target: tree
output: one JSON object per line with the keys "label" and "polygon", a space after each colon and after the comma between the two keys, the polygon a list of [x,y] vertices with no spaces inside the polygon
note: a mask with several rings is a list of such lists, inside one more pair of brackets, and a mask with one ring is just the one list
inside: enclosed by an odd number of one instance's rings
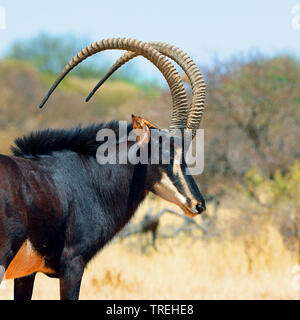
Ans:
{"label": "tree", "polygon": [[277,169],[286,170],[300,154],[300,149],[294,137],[299,134],[300,110],[300,94],[299,90],[300,84],[300,62],[291,57],[281,56],[270,59],[257,55],[247,60],[239,59],[233,59],[227,63],[219,64],[207,73],[208,81],[208,109],[213,113],[214,119],[208,119],[207,126],[214,120],[214,127],[219,124],[218,134],[223,131],[221,144],[217,140],[209,141],[207,149],[217,147],[218,161],[222,160],[230,174],[242,176],[253,166],[260,168],[271,179]]}

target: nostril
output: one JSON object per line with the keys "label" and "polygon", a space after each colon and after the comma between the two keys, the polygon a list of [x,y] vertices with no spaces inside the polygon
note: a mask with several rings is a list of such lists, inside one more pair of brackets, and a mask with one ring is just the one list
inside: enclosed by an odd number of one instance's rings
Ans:
{"label": "nostril", "polygon": [[197,212],[200,213],[204,212],[206,209],[206,207],[199,204],[197,204],[196,207]]}

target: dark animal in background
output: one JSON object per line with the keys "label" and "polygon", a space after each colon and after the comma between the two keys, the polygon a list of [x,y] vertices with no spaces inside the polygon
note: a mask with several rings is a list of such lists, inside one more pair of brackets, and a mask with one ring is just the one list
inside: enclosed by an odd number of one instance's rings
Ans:
{"label": "dark animal in background", "polygon": [[[16,140],[13,149],[13,156],[0,155],[0,276],[4,274],[5,279],[14,279],[14,299],[31,299],[35,275],[38,271],[60,279],[60,299],[78,299],[83,271],[88,262],[129,220],[139,205],[150,191],[167,200],[175,203],[190,217],[205,211],[205,202],[192,176],[185,174],[186,164],[175,164],[172,157],[170,164],[112,164],[100,165],[96,159],[96,152],[101,142],[96,141],[96,134],[100,129],[109,128],[115,131],[118,137],[118,122],[111,122],[107,124],[102,123],[83,128],[79,127],[71,130],[44,130]],[[173,100],[173,110],[170,129],[198,128],[204,107],[205,86],[200,72],[190,58],[179,49],[168,45],[168,52],[139,41],[128,39],[109,39],[94,43],[81,51],[67,65],[43,101],[42,106],[67,73],[88,56],[106,49],[117,49],[128,50],[144,56],[156,65],[164,75],[170,87]],[[156,126],[141,117],[133,116],[132,123],[128,123],[127,132],[138,128],[142,130],[142,138],[139,143],[139,148],[150,148],[151,132]],[[193,105],[189,108],[183,84],[175,68],[164,55],[167,55],[180,64],[191,80],[193,91]],[[175,146],[171,144],[174,153]]]}
{"label": "dark animal in background", "polygon": [[160,213],[154,214],[152,212],[152,208],[147,211],[147,212],[142,219],[139,224],[135,224],[129,223],[118,235],[120,239],[123,239],[133,235],[140,234],[140,235],[150,233],[152,238],[152,247],[156,250],[157,250],[156,243],[157,234],[159,225],[160,223],[160,219],[164,213],[171,211],[172,210],[164,209],[159,212]]}

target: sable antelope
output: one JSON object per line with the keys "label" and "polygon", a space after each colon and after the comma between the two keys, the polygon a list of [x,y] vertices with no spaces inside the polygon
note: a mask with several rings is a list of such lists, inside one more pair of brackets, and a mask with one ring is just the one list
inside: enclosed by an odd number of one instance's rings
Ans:
{"label": "sable antelope", "polygon": [[[116,164],[100,165],[96,159],[97,148],[104,142],[97,141],[96,136],[100,129],[109,128],[118,135],[118,122],[103,123],[67,130],[57,130],[49,129],[33,133],[28,136],[16,139],[12,156],[0,155],[0,186],[1,198],[0,221],[0,273],[6,279],[14,279],[14,299],[31,299],[36,272],[42,272],[51,277],[60,278],[60,299],[78,299],[81,281],[85,266],[98,251],[127,223],[139,205],[150,191],[162,198],[175,203],[190,217],[205,211],[205,201],[192,176],[185,173],[186,163],[175,164],[174,159],[175,148],[174,139],[171,145],[171,158],[169,164],[158,163]],[[51,88],[40,106],[41,108],[60,82],[75,66],[88,57],[98,52],[109,49],[117,49],[128,50],[142,55],[151,61],[163,74],[169,85],[173,101],[173,110],[170,129],[198,128],[204,107],[205,86],[200,72],[190,58],[180,50],[175,47],[167,54],[182,66],[191,80],[194,95],[191,108],[188,107],[187,97],[181,79],[170,61],[161,53],[149,44],[134,40],[121,38],[104,40],[91,44],[80,52],[68,63]],[[127,127],[127,132],[141,128],[142,135],[138,137],[139,148],[151,148],[152,132],[156,126],[141,117],[133,116],[132,121]],[[163,133],[172,137],[172,133]]]}

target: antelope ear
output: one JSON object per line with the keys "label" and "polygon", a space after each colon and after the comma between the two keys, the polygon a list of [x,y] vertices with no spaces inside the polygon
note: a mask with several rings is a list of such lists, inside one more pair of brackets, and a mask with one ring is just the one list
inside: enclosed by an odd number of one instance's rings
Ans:
{"label": "antelope ear", "polygon": [[132,117],[133,129],[137,136],[137,141],[139,145],[144,145],[150,142],[150,128],[154,128],[157,129],[158,127],[149,121],[143,118],[132,114]]}

